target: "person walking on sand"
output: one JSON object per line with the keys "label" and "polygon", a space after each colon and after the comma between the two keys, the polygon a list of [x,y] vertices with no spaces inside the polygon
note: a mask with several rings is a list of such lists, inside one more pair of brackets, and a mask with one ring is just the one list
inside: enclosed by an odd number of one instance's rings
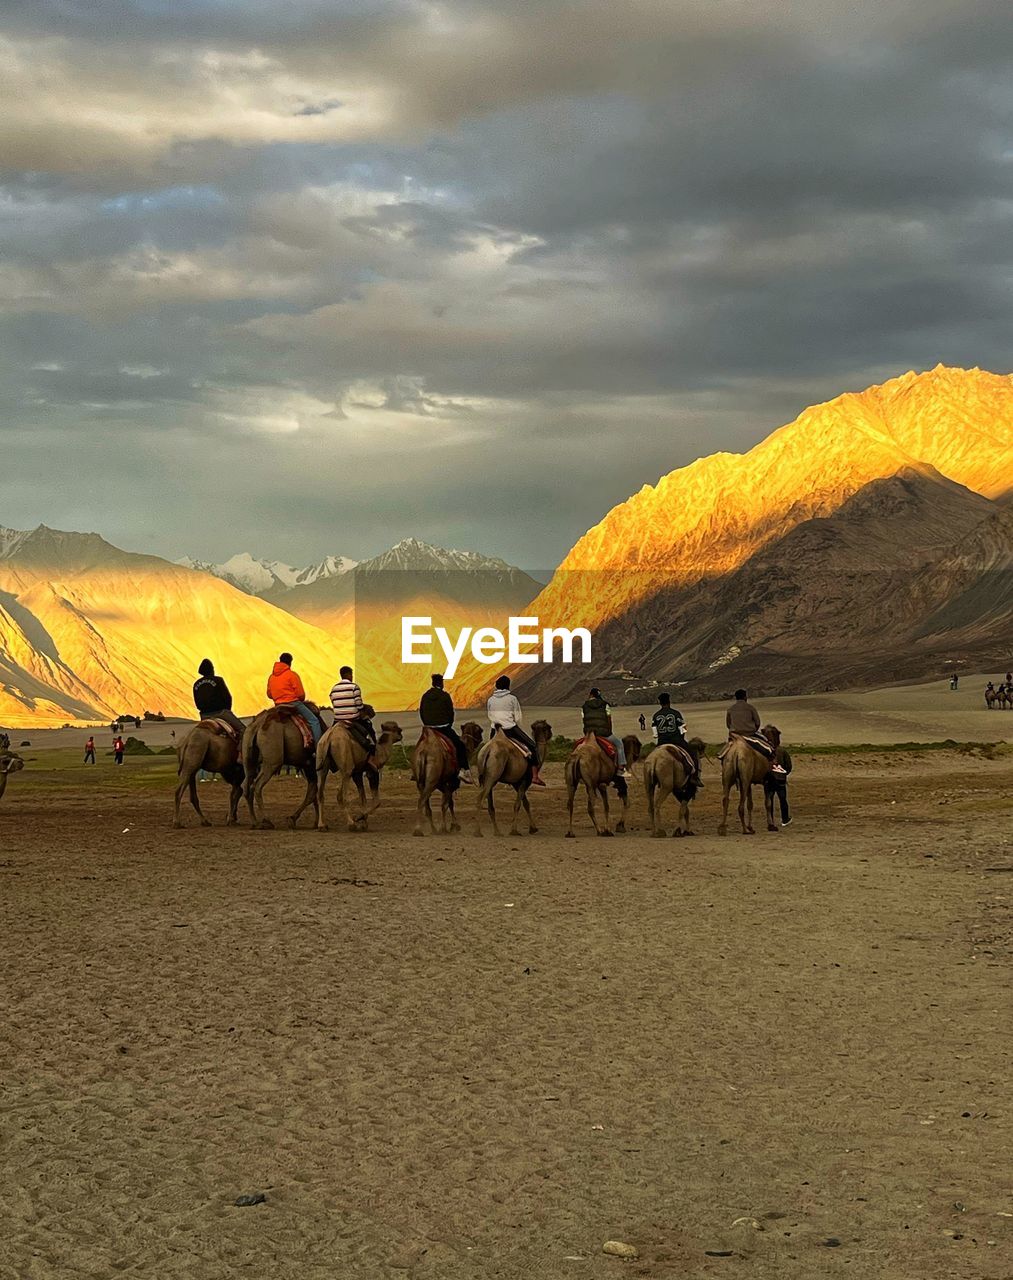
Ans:
{"label": "person walking on sand", "polygon": [[122,766],[124,762],[124,757],[125,745],[121,736],[118,733],[114,740],[113,744],[114,764],[118,766]]}
{"label": "person walking on sand", "polygon": [[640,731],[642,732],[646,731],[647,723],[644,713],[640,713],[638,721]]}
{"label": "person walking on sand", "polygon": [[774,748],[773,762],[770,771],[764,780],[764,789],[768,796],[776,798],[779,803],[782,828],[790,825],[792,820],[787,797],[787,789],[788,777],[793,767],[792,758],[787,748],[783,746],[780,731],[774,726],[768,724],[766,736]]}
{"label": "person walking on sand", "polygon": [[96,765],[95,741],[93,736],[89,736],[85,745],[84,764]]}

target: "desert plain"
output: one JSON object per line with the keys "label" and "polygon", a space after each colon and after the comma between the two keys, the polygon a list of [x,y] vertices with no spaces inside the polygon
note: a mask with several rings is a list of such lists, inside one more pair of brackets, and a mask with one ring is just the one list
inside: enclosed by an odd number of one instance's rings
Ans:
{"label": "desert plain", "polygon": [[[533,796],[538,835],[473,838],[474,791],[460,792],[461,833],[412,838],[414,793],[404,768],[385,773],[382,804],[365,834],[346,834],[330,806],[331,831],[224,829],[225,786],[203,783],[200,798],[215,827],[170,830],[174,758],[141,755],[114,769],[103,732],[95,769],[80,765],[82,732],[13,733],[28,762],[0,803],[0,1277],[440,1277],[732,1277],[1008,1280],[1013,1274],[1013,1125],[1010,1107],[1013,913],[1013,715],[979,708],[981,682],[968,680],[957,696],[937,685],[760,705],[795,750],[790,829],[718,838],[718,772],[708,763],[691,840],[649,839],[641,783],[634,781],[627,836],[596,840],[582,813],[576,841],[566,840],[562,764],[548,765],[549,791]],[[269,788],[269,810],[278,820],[294,806],[303,784],[287,776]],[[686,708],[690,726],[716,741],[719,706]],[[158,750],[183,726],[145,726],[138,735]],[[602,1252],[611,1239],[635,1246],[629,1262]],[[572,713],[547,712],[560,732],[573,732]],[[632,730],[638,707],[619,713],[619,731]]]}

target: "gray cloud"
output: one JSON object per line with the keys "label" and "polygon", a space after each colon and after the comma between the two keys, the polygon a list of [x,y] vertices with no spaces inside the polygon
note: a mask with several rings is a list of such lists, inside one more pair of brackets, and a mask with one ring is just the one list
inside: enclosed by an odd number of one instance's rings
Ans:
{"label": "gray cloud", "polygon": [[542,0],[530,7],[475,0],[227,5],[191,0],[28,0],[4,5],[0,25],[0,431],[9,466],[0,475],[0,523],[85,524],[144,550],[219,556],[242,548],[299,559],[334,551],[366,556],[406,533],[499,553],[535,569],[550,564],[615,501],[704,450],[746,447],[810,402],[935,361],[1009,367],[1011,26],[998,0],[890,0],[873,8],[835,0],[805,6],[744,6],[731,0]]}

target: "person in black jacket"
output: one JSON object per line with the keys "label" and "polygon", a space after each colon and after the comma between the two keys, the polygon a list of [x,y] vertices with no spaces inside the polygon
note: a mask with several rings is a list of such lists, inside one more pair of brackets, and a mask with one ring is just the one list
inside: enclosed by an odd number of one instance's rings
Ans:
{"label": "person in black jacket", "polygon": [[193,700],[201,719],[217,719],[223,721],[232,727],[241,739],[246,726],[232,711],[232,696],[223,677],[216,675],[213,664],[210,659],[204,658],[198,667],[199,677],[193,687]]}
{"label": "person in black jacket", "polygon": [[420,719],[423,726],[437,729],[454,743],[457,755],[459,772],[462,781],[470,784],[473,780],[470,771],[467,747],[454,728],[455,709],[451,695],[444,689],[444,679],[442,674],[433,674],[431,679],[432,685],[422,696],[419,706]]}

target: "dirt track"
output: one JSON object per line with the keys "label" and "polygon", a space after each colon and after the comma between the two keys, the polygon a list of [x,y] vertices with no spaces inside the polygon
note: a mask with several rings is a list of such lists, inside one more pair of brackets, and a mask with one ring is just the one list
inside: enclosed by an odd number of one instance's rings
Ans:
{"label": "dirt track", "polygon": [[[387,778],[388,799],[367,836],[169,827],[168,765],[130,761],[124,774],[31,764],[0,803],[0,918],[6,963],[0,1038],[2,1121],[0,1276],[321,1277],[848,1277],[1001,1279],[1013,1276],[1009,1055],[1011,904],[1010,760],[942,754],[797,758],[794,827],[776,836],[717,838],[715,775],[698,810],[695,841],[648,840],[637,787],[634,834],[622,839],[563,841],[562,791],[535,798],[542,833],[533,839],[411,838],[406,777]],[[600,1253],[607,1238],[636,1243],[642,1258],[627,1264]],[[270,806],[279,817],[300,789],[294,778],[276,784]],[[226,789],[209,783],[201,797],[220,821]],[[265,1205],[235,1208],[237,1194],[265,1191]]]}

